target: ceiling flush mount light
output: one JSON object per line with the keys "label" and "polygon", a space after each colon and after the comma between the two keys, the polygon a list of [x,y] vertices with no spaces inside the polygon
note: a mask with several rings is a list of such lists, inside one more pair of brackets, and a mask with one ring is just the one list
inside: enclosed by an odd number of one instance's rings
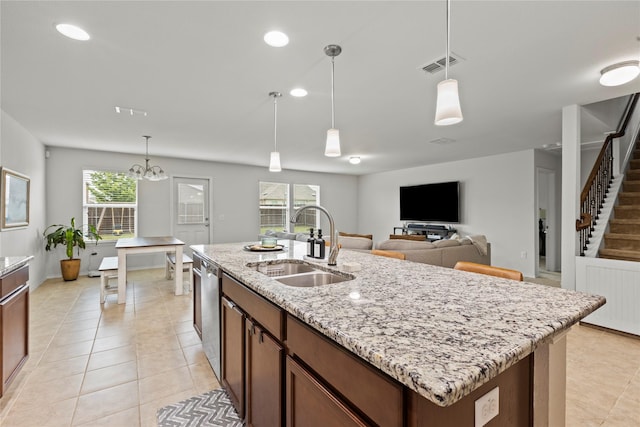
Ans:
{"label": "ceiling flush mount light", "polygon": [[332,157],[337,157],[341,155],[339,134],[339,130],[335,128],[335,119],[334,96],[334,60],[341,52],[341,47],[337,45],[329,45],[324,48],[325,54],[331,58],[331,94],[332,120],[331,129],[327,130],[327,135],[325,151],[325,156]]}
{"label": "ceiling flush mount light", "polygon": [[640,61],[634,60],[630,60],[611,65],[601,70],[600,84],[604,86],[618,86],[629,82],[635,79],[640,73]]}
{"label": "ceiling flush mount light", "polygon": [[89,34],[81,28],[74,25],[68,24],[56,24],[56,30],[65,36],[74,39],[74,40],[85,41],[89,40],[90,38]]}
{"label": "ceiling flush mount light", "polygon": [[289,43],[289,39],[287,35],[282,32],[278,31],[270,31],[265,34],[263,39],[269,46],[276,47],[284,47]]}
{"label": "ceiling flush mount light", "polygon": [[434,125],[443,126],[459,123],[463,120],[459,99],[458,88],[458,84],[457,80],[448,78],[448,74],[450,54],[450,0],[447,0],[446,27],[446,46],[445,79],[437,84],[437,99]]}
{"label": "ceiling flush mount light", "polygon": [[164,171],[160,166],[149,166],[150,159],[148,153],[148,142],[151,137],[144,135],[143,138],[145,138],[146,145],[145,166],[139,164],[135,164],[129,169],[128,174],[129,177],[139,180],[145,179],[151,181],[158,181],[167,179],[168,177]]}
{"label": "ceiling flush mount light", "polygon": [[274,103],[274,151],[270,153],[270,159],[269,172],[281,172],[280,154],[277,150],[277,98],[283,95],[279,92],[270,92],[269,96],[273,97]]}
{"label": "ceiling flush mount light", "polygon": [[354,165],[360,164],[361,162],[361,158],[358,156],[352,156],[349,158],[349,162]]}
{"label": "ceiling flush mount light", "polygon": [[295,88],[290,91],[290,95],[296,97],[305,97],[308,93],[305,89],[301,88]]}

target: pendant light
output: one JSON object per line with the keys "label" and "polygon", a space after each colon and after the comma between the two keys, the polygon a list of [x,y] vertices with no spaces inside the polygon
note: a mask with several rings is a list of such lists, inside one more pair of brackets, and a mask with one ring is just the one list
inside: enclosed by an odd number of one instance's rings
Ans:
{"label": "pendant light", "polygon": [[450,0],[447,0],[446,29],[446,47],[445,70],[445,80],[441,81],[437,86],[437,98],[435,119],[434,123],[439,126],[443,126],[455,124],[461,122],[463,118],[459,101],[458,86],[457,80],[448,78],[448,74],[450,55]]}
{"label": "pendant light", "polygon": [[341,155],[339,134],[339,130],[335,128],[335,119],[334,96],[334,58],[341,53],[341,47],[338,45],[329,45],[324,48],[325,54],[331,57],[331,93],[332,115],[331,129],[327,130],[327,135],[325,151],[325,156],[332,157],[337,157]]}
{"label": "pendant light", "polygon": [[145,163],[145,167],[139,164],[135,164],[131,166],[128,172],[128,176],[135,179],[140,180],[145,179],[151,181],[158,181],[167,179],[168,177],[163,169],[159,165],[151,166],[149,164],[150,160],[148,152],[148,143],[151,136],[144,135],[143,138],[145,138],[146,146]]}
{"label": "pendant light", "polygon": [[274,101],[274,151],[270,153],[270,159],[269,172],[281,172],[280,154],[277,150],[277,98],[283,95],[279,92],[270,92],[269,96],[273,97]]}

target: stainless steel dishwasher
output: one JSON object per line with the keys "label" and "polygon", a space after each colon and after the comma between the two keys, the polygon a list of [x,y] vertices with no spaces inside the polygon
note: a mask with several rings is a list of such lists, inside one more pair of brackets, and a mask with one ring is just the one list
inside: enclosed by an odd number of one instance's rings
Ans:
{"label": "stainless steel dishwasher", "polygon": [[221,377],[221,350],[220,327],[220,297],[222,272],[220,268],[210,262],[203,259],[201,266],[201,275],[202,279],[201,286],[202,338],[202,342],[205,354],[215,374],[220,381]]}

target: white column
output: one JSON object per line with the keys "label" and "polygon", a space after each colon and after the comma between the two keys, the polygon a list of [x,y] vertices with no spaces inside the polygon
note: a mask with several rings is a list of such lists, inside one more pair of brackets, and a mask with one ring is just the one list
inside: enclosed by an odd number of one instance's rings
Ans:
{"label": "white column", "polygon": [[561,257],[562,288],[575,290],[575,269],[576,265],[575,258],[579,253],[579,243],[575,223],[579,217],[580,175],[580,105],[571,105],[563,108],[562,115],[562,230]]}

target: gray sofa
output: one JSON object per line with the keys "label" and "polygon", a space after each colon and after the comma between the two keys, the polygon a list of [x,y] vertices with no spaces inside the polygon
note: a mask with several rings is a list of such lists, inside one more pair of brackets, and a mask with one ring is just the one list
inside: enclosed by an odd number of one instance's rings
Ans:
{"label": "gray sofa", "polygon": [[489,265],[491,264],[491,248],[489,243],[483,243],[474,242],[468,238],[458,240],[441,240],[434,242],[394,239],[382,241],[376,244],[376,249],[385,250],[390,250],[404,253],[408,261],[418,262],[452,268],[459,261],[466,261],[479,263]]}

